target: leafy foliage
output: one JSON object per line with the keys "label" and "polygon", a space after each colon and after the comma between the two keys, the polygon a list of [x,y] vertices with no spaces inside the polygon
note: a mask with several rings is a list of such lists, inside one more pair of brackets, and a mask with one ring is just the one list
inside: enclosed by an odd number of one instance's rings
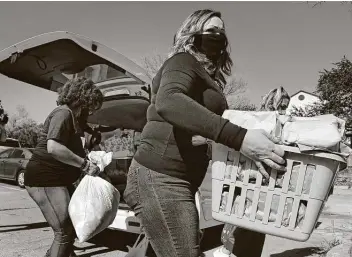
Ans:
{"label": "leafy foliage", "polygon": [[6,111],[4,109],[1,103],[1,99],[0,101],[0,124],[5,125],[7,124],[8,120],[8,115]]}
{"label": "leafy foliage", "polygon": [[350,120],[352,116],[352,62],[344,56],[340,62],[334,63],[334,67],[330,70],[325,70],[321,72],[316,91],[323,103],[323,111],[326,113],[331,113],[343,119]]}
{"label": "leafy foliage", "polygon": [[352,115],[352,62],[344,56],[339,62],[332,64],[335,66],[329,70],[325,69],[321,72],[315,92],[319,97],[321,101],[318,103],[301,108],[294,107],[294,108],[291,114],[295,116],[303,116],[310,117],[325,114],[333,114],[347,121],[347,125],[351,125]]}
{"label": "leafy foliage", "polygon": [[43,128],[43,124],[39,124],[29,117],[29,114],[23,106],[17,106],[17,112],[13,115],[10,118],[6,128],[7,134],[8,137],[16,139],[20,142],[23,147],[27,147],[31,148],[36,146],[38,141],[39,134],[42,128]]}
{"label": "leafy foliage", "polygon": [[305,108],[293,106],[293,108],[290,113],[290,115],[298,117],[312,117],[320,115],[326,114],[326,111],[323,104],[319,103],[315,103],[317,104],[313,104],[303,107]]}
{"label": "leafy foliage", "polygon": [[102,142],[101,142],[100,146],[101,150],[108,152],[113,152],[128,151],[133,154],[133,153],[135,149],[134,135],[134,131],[125,129],[126,130],[117,129],[111,132],[105,133],[104,133]]}

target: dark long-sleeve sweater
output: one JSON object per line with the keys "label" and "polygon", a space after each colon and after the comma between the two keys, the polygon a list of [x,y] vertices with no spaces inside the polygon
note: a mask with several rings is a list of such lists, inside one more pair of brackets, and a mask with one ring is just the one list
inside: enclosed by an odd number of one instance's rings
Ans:
{"label": "dark long-sleeve sweater", "polygon": [[226,100],[221,90],[197,60],[190,53],[179,53],[167,60],[154,78],[152,86],[152,100],[147,112],[147,123],[141,135],[141,142],[135,156],[136,161],[152,170],[190,181],[196,188],[202,181],[206,172],[209,161],[207,154],[207,145],[197,146],[192,146],[192,136],[199,135],[238,150],[239,150],[247,130],[229,122],[221,116],[228,107]]}

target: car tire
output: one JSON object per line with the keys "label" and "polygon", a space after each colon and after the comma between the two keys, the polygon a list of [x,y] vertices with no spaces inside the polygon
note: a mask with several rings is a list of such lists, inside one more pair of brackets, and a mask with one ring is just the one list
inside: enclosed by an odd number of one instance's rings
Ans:
{"label": "car tire", "polygon": [[25,171],[24,170],[20,170],[17,174],[16,180],[17,184],[20,188],[24,188],[25,187],[24,182],[24,175]]}

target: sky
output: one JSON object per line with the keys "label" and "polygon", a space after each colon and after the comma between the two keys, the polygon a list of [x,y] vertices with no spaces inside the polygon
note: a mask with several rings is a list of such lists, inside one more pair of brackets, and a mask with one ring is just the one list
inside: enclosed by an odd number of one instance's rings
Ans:
{"label": "sky", "polygon": [[[247,83],[247,96],[256,106],[260,103],[261,97],[274,87],[284,86],[291,95],[300,90],[314,92],[319,76],[319,71],[330,68],[344,56],[352,60],[352,15],[349,11],[352,7],[347,4],[343,5],[338,2],[329,2],[315,8],[305,2],[0,2],[0,50],[33,36],[52,31],[68,31],[80,34],[107,45],[138,63],[146,56],[156,53],[167,54],[171,46],[173,35],[188,15],[199,9],[210,8],[221,12],[225,23],[227,35],[231,46],[231,56],[234,62],[233,74]],[[23,105],[28,111],[31,118],[42,123],[56,105],[56,94],[0,75],[0,98],[4,107],[10,114],[14,113],[18,105]]]}

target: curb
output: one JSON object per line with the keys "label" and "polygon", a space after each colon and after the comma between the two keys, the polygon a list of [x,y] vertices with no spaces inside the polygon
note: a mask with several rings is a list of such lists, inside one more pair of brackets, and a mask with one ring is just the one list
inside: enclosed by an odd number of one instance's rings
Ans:
{"label": "curb", "polygon": [[352,188],[350,188],[347,186],[334,186],[334,189],[338,189],[347,190],[352,190]]}

